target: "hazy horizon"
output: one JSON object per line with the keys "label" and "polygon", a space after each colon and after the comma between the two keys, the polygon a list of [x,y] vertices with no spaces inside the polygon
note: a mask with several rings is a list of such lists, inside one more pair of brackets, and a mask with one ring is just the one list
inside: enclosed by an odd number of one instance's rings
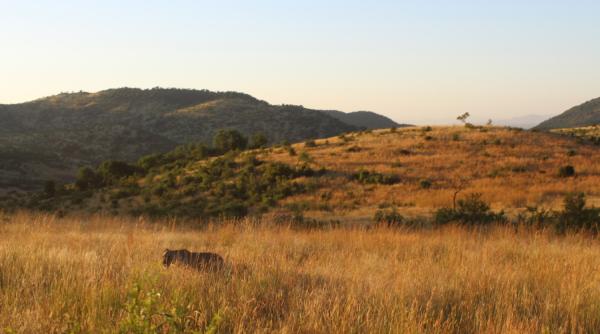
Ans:
{"label": "hazy horizon", "polygon": [[402,123],[427,124],[449,124],[461,113],[470,112],[476,120],[503,120],[532,115],[552,116],[600,95],[600,68],[594,63],[600,56],[600,47],[595,42],[600,32],[595,17],[600,5],[592,1],[556,2],[531,1],[526,4],[514,1],[490,4],[472,1],[412,3],[382,0],[374,4],[334,1],[324,4],[312,1],[300,3],[260,1],[251,3],[232,1],[217,3],[174,1],[168,3],[106,1],[99,4],[83,4],[73,1],[54,2],[39,1],[35,3],[6,3],[0,15],[0,28],[7,33],[0,35],[3,52],[0,58],[0,104],[18,103],[67,91],[95,91],[120,87],[151,88],[155,86],[244,92],[274,104],[297,104],[316,109],[333,109],[347,112],[361,110],[375,111]]}

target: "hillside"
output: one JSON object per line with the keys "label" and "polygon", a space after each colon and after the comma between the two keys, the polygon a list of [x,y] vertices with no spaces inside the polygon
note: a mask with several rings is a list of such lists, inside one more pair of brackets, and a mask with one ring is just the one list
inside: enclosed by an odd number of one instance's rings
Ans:
{"label": "hillside", "polygon": [[[459,198],[474,193],[481,193],[483,199],[495,209],[515,213],[531,206],[556,209],[562,206],[563,196],[572,191],[584,192],[592,205],[600,203],[600,166],[597,162],[600,148],[565,136],[497,127],[412,127],[400,129],[356,132],[336,137],[239,153],[231,153],[221,156],[203,146],[189,146],[168,154],[147,158],[129,169],[110,165],[102,167],[86,181],[91,184],[102,178],[108,181],[106,187],[68,187],[48,197],[42,196],[29,202],[28,206],[66,212],[107,212],[115,214],[139,214],[202,217],[225,215],[235,216],[271,212],[300,212],[312,217],[325,217],[349,222],[370,220],[380,208],[394,208],[406,216],[431,215],[437,208],[452,206],[454,193],[460,190]],[[572,166],[575,173],[564,173],[565,166]]]}
{"label": "hillside", "polygon": [[378,129],[398,127],[406,127],[411,125],[405,124],[399,124],[387,117],[368,111],[359,111],[347,113],[333,110],[324,110],[323,112],[330,116],[335,118],[347,124],[349,124],[358,128],[367,129]]}
{"label": "hillside", "polygon": [[595,126],[582,127],[572,128],[565,128],[555,129],[551,130],[551,132],[563,135],[566,135],[577,138],[581,140],[589,142],[600,146],[600,125]]}
{"label": "hillside", "polygon": [[600,124],[600,98],[594,99],[572,108],[559,115],[545,121],[536,126],[535,129],[544,130],[563,128],[585,127]]}
{"label": "hillside", "polygon": [[134,161],[144,155],[169,151],[182,144],[198,142],[209,143],[216,130],[223,128],[237,129],[248,136],[259,132],[265,134],[271,143],[290,142],[336,135],[363,127],[372,127],[372,117],[377,122],[382,118],[373,113],[359,119],[352,117],[352,123],[340,122],[340,114],[335,119],[320,111],[289,105],[274,106],[245,94],[232,92],[213,92],[204,90],[158,89],[145,90],[128,88],[122,88],[90,93],[83,92],[57,95],[21,104],[0,106],[0,190],[39,188],[44,181],[50,179],[68,181],[80,166],[95,165],[107,159]]}

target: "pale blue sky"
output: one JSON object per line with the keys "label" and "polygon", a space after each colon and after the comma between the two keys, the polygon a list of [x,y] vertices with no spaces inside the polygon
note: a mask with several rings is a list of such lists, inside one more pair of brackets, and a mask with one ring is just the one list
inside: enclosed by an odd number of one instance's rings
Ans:
{"label": "pale blue sky", "polygon": [[20,102],[65,91],[93,91],[124,86],[148,88],[153,86],[242,91],[273,103],[301,104],[308,107],[348,111],[371,110],[387,115],[400,122],[429,123],[451,123],[458,113],[468,112],[482,119],[501,119],[530,114],[556,114],[575,104],[600,96],[600,2],[596,1],[482,1],[116,1],[0,1],[0,103]]}

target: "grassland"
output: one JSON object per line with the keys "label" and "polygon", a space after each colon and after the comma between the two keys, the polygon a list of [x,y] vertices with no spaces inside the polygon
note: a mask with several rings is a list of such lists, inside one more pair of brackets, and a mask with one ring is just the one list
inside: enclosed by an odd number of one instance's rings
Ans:
{"label": "grassland", "polygon": [[[154,167],[144,175],[121,180],[118,184],[91,191],[73,192],[39,200],[37,206],[63,212],[104,213],[134,215],[160,213],[164,215],[183,216],[190,212],[200,212],[199,217],[205,216],[209,207],[216,206],[214,212],[221,212],[232,203],[236,203],[250,215],[261,214],[265,211],[301,212],[306,216],[318,219],[335,219],[348,224],[369,224],[379,208],[395,208],[405,217],[429,219],[438,208],[452,206],[455,192],[460,199],[473,193],[480,193],[484,201],[491,204],[493,210],[505,210],[509,217],[515,217],[529,207],[557,210],[562,209],[564,195],[573,192],[584,192],[589,206],[600,206],[600,146],[573,136],[498,127],[457,127],[417,127],[356,132],[320,140],[246,151],[222,160],[235,167],[229,169],[218,167],[215,158],[188,153],[174,162]],[[292,168],[323,172],[301,175],[271,175],[269,186],[278,191],[259,190],[253,180],[261,177],[248,162],[258,158],[261,164],[283,163]],[[559,170],[571,166],[574,173],[566,177]],[[298,191],[281,191],[287,187]]]}
{"label": "grassland", "polygon": [[[321,190],[312,194],[306,194],[289,198],[287,202],[316,203],[343,217],[369,217],[381,205],[396,205],[403,214],[425,215],[442,206],[451,206],[454,192],[462,188],[461,194],[480,193],[494,208],[517,212],[528,206],[537,206],[556,210],[561,206],[563,195],[574,191],[585,192],[591,205],[600,205],[600,166],[597,162],[600,155],[600,147],[570,137],[548,133],[525,131],[500,127],[469,128],[465,127],[414,127],[395,130],[383,130],[318,140],[315,147],[308,147],[301,143],[292,146],[299,156],[290,156],[285,149],[277,149],[265,155],[264,159],[295,163],[302,152],[306,152],[315,167],[322,167],[333,172],[331,177],[320,180]],[[400,181],[392,185],[378,184],[363,184],[348,181],[348,176],[362,169],[396,176]],[[564,178],[559,176],[559,168],[570,164],[576,169],[576,177]],[[313,206],[313,214],[330,216],[333,212],[319,212],[318,207]],[[430,186],[424,188],[423,181],[429,182]]]}
{"label": "grassland", "polygon": [[[502,228],[474,231],[454,227],[425,231],[339,229],[323,231],[301,231],[258,224],[225,222],[200,230],[191,230],[173,221],[149,222],[108,217],[66,218],[22,213],[3,217],[0,229],[0,328],[21,333],[116,332],[132,333],[165,332],[226,332],[387,333],[595,333],[600,326],[600,246],[596,239],[579,234],[558,237],[544,232],[522,233]],[[160,255],[165,247],[215,251],[223,255],[232,269],[224,273],[199,273],[181,268],[163,269]]]}
{"label": "grassland", "polygon": [[567,135],[588,140],[597,144],[600,144],[600,126],[596,125],[597,126],[592,126],[572,128],[564,128],[551,130],[551,132],[564,135]]}

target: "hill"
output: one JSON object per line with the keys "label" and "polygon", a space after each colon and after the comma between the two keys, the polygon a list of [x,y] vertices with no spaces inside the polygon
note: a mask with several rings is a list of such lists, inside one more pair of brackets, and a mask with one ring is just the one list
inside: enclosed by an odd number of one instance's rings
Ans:
{"label": "hill", "polygon": [[600,124],[600,98],[594,99],[572,108],[559,115],[545,121],[536,126],[535,129],[544,130],[563,128],[570,128],[591,126]]}
{"label": "hill", "polygon": [[222,128],[237,129],[247,136],[263,132],[271,143],[294,141],[331,136],[363,127],[372,127],[372,119],[379,121],[381,117],[373,113],[359,119],[352,117],[352,124],[341,121],[343,113],[334,118],[320,111],[291,105],[274,106],[243,93],[177,89],[146,89],[120,88],[91,93],[82,92],[56,95],[21,104],[0,106],[0,190],[21,189],[37,189],[45,180],[55,179],[67,182],[80,166],[92,166],[108,159],[134,161],[147,154],[167,152],[182,144],[203,142],[209,143],[216,131]]}
{"label": "hill", "polygon": [[596,145],[600,145],[600,124],[595,126],[582,127],[574,128],[565,128],[555,129],[549,130],[553,133],[574,137],[583,142],[591,143]]}
{"label": "hill", "polygon": [[330,116],[335,118],[347,124],[349,124],[358,128],[367,129],[377,129],[399,127],[406,127],[411,125],[405,124],[399,124],[387,117],[368,111],[359,111],[347,113],[333,110],[324,110],[323,112]]}
{"label": "hill", "polygon": [[453,206],[453,195],[459,191],[459,199],[476,192],[495,209],[515,213],[532,206],[553,209],[561,208],[564,195],[574,191],[585,192],[591,205],[599,203],[600,167],[596,162],[600,147],[583,143],[574,138],[547,133],[497,127],[413,127],[409,128],[358,132],[314,141],[221,155],[212,148],[201,146],[185,146],[171,153],[144,158],[137,165],[126,167],[110,162],[80,178],[80,187],[72,185],[56,190],[56,194],[42,194],[19,205],[68,212],[106,212],[116,214],[142,214],[165,216],[207,217],[285,212],[300,212],[308,216],[342,220],[350,223],[370,220],[379,209],[393,209],[407,216],[430,216],[437,208]]}

